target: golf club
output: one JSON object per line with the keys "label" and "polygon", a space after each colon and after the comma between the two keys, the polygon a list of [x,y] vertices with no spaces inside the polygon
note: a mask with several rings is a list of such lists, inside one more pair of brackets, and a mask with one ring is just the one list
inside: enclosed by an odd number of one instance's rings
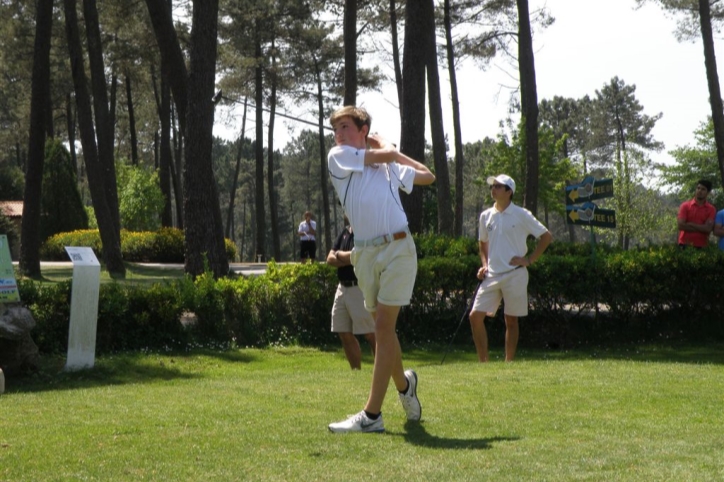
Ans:
{"label": "golf club", "polygon": [[475,299],[478,291],[483,281],[481,280],[478,284],[469,302],[453,335],[444,353],[441,361],[441,365],[443,364],[451,346],[460,328],[461,327],[466,316],[472,308]]}

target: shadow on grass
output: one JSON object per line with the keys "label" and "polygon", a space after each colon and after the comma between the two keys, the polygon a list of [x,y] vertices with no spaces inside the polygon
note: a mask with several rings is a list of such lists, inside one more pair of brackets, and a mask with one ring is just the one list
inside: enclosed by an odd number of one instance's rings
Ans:
{"label": "shadow on grass", "polygon": [[[198,379],[204,376],[198,367],[194,368],[195,373],[189,372],[186,368],[185,354],[173,355],[150,355],[138,353],[124,353],[115,355],[108,355],[98,358],[94,367],[75,371],[64,371],[66,357],[44,357],[37,372],[23,376],[6,377],[6,396],[15,393],[27,393],[82,389],[118,385],[155,383],[159,381]],[[228,362],[247,363],[254,361],[256,357],[235,351],[219,351],[205,350],[194,352],[194,359],[198,360],[198,355],[204,355],[214,359],[221,359]]]}
{"label": "shadow on grass", "polygon": [[[516,357],[516,361],[569,361],[608,360],[662,363],[711,364],[724,365],[724,343],[715,342],[696,344],[680,342],[672,342],[667,344],[654,343],[575,347],[570,349],[531,349],[519,347]],[[414,363],[418,365],[440,365],[444,354],[444,347],[428,351],[417,349],[406,351],[403,347],[403,361],[406,366]],[[477,363],[474,346],[453,346],[445,358],[445,365],[460,363]],[[503,362],[504,354],[502,347],[492,346],[490,354],[491,362]]]}
{"label": "shadow on grass", "polygon": [[445,438],[429,434],[421,422],[407,421],[404,426],[406,433],[387,433],[393,435],[401,436],[409,443],[418,446],[436,449],[459,450],[483,450],[490,449],[492,444],[496,442],[517,441],[520,437],[497,437],[474,439]]}

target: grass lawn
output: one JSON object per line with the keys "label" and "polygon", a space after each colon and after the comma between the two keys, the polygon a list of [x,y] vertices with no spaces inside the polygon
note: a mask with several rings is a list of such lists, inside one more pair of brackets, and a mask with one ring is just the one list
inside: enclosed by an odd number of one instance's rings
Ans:
{"label": "grass lawn", "polygon": [[724,480],[724,344],[699,347],[641,347],[606,351],[536,352],[521,350],[518,362],[506,365],[494,351],[494,361],[486,365],[476,364],[470,347],[451,353],[441,366],[442,351],[405,351],[405,366],[418,371],[422,416],[421,423],[407,423],[392,384],[383,408],[386,430],[385,434],[331,434],[326,425],[360,410],[367,396],[371,374],[370,359],[366,357],[362,372],[351,372],[341,351],[302,348],[244,349],[222,352],[200,351],[190,354],[123,354],[98,358],[95,369],[73,373],[60,372],[64,359],[45,359],[43,371],[31,378],[6,380],[6,393],[0,396],[0,481],[132,480],[205,481],[257,480],[261,481],[320,480],[425,481],[484,480],[507,481],[703,481]]}
{"label": "grass lawn", "polygon": [[[119,283],[128,284],[149,285],[160,282],[181,278],[184,274],[183,265],[144,264],[126,262],[126,279],[114,280]],[[42,283],[56,283],[72,279],[73,275],[73,266],[69,263],[43,263],[41,266]],[[100,283],[109,283],[113,281],[106,269],[102,268],[100,274]]]}

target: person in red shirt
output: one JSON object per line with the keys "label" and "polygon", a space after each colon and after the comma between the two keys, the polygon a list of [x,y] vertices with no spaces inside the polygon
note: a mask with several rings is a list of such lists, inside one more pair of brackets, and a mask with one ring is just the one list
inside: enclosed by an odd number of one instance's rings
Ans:
{"label": "person in red shirt", "polygon": [[699,180],[697,184],[696,190],[694,198],[681,204],[677,218],[677,223],[679,231],[678,243],[681,248],[691,247],[700,248],[707,246],[709,236],[713,229],[716,210],[713,205],[707,202],[707,198],[712,188],[712,183],[707,180]]}

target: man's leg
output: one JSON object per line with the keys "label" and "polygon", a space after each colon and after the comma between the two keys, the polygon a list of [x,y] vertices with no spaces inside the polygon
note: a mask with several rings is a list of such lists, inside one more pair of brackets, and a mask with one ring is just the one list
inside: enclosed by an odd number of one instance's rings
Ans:
{"label": "man's leg", "polygon": [[375,414],[380,413],[390,380],[392,378],[398,391],[405,391],[407,387],[407,380],[404,374],[401,356],[401,348],[395,330],[397,318],[400,310],[400,306],[388,306],[378,303],[375,318],[375,326],[376,348],[372,384],[368,400],[364,408],[368,413]]}
{"label": "man's leg", "polygon": [[373,355],[374,356],[376,352],[376,338],[374,333],[368,333],[363,335],[369,344]]}
{"label": "man's leg", "polygon": [[488,342],[487,333],[485,325],[485,313],[478,311],[472,311],[469,317],[473,339],[476,349],[479,361],[482,363],[488,361]]}
{"label": "man's leg", "polygon": [[504,315],[506,327],[505,344],[505,361],[510,363],[514,359],[516,352],[519,335],[519,330],[518,317],[509,315]]}
{"label": "man's leg", "polygon": [[356,370],[361,370],[361,348],[357,339],[351,332],[340,332],[338,334],[342,343],[343,348],[351,369]]}

